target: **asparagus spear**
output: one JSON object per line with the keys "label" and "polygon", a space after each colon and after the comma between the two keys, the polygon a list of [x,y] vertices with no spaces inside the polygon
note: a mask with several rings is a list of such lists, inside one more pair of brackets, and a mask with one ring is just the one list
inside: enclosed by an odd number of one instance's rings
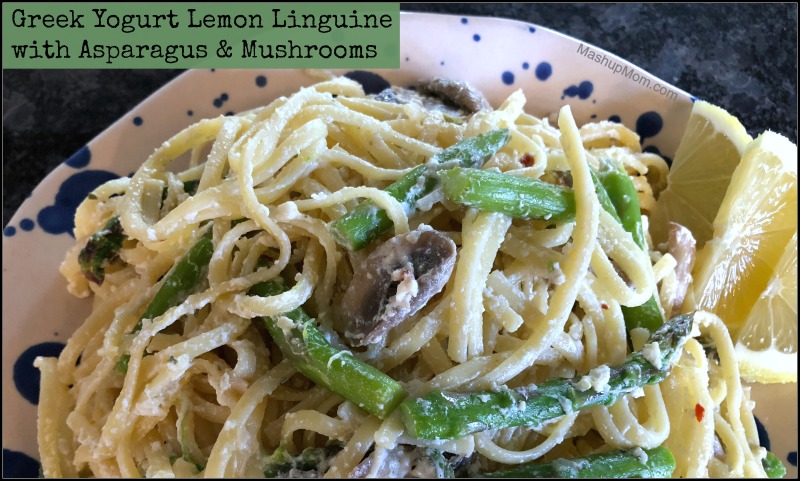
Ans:
{"label": "asparagus spear", "polygon": [[115,215],[108,220],[103,229],[97,232],[90,237],[85,246],[79,253],[78,260],[84,277],[90,281],[102,285],[105,275],[105,267],[118,257],[122,244],[126,237],[120,224],[119,217]]}
{"label": "asparagus spear", "polygon": [[199,185],[200,180],[191,180],[183,182],[183,187],[185,192],[190,195],[194,195],[196,192]]}
{"label": "asparagus spear", "polygon": [[[569,188],[537,180],[475,169],[455,168],[440,173],[444,195],[449,200],[486,211],[497,212],[516,218],[545,219],[563,222],[573,220],[575,215],[574,194]],[[624,170],[604,166],[599,175],[590,170],[600,205],[624,226],[627,232],[631,232],[637,245],[646,249],[641,223],[641,214],[635,188]],[[622,307],[628,330],[638,327],[644,327],[652,331],[664,322],[657,299],[653,296],[642,305],[634,307]]]}
{"label": "asparagus spear", "polygon": [[[210,229],[198,242],[189,249],[166,276],[165,281],[143,313],[133,330],[134,334],[142,328],[142,319],[152,319],[161,315],[171,307],[183,302],[195,289],[202,279],[213,252],[212,235]],[[123,374],[127,372],[128,363],[130,358],[129,354],[122,354],[117,362],[116,369],[118,373]]]}
{"label": "asparagus spear", "polygon": [[[552,184],[537,180],[475,169],[455,168],[440,173],[445,197],[449,200],[478,208],[485,211],[499,212],[513,217],[526,218],[542,218],[558,220],[573,220],[575,215],[574,194],[568,187]],[[593,168],[590,172],[601,207],[615,219],[620,221],[613,203]]]}
{"label": "asparagus spear", "polygon": [[194,413],[189,402],[182,402],[178,407],[178,440],[181,447],[182,457],[185,461],[194,465],[198,472],[203,471],[207,462],[206,458],[201,451],[193,435],[194,429]]}
{"label": "asparagus spear", "polygon": [[582,479],[625,478],[666,478],[671,476],[675,468],[675,460],[671,452],[665,446],[643,450],[647,457],[646,462],[642,463],[637,455],[630,451],[613,451],[589,455],[581,458],[565,459],[560,459],[549,462],[540,462],[524,464],[512,469],[489,473],[481,473],[480,477],[495,478],[578,478]]}
{"label": "asparagus spear", "polygon": [[663,316],[659,306],[658,301],[654,295],[643,304],[633,307],[621,306],[621,307],[627,330],[629,333],[632,329],[642,327],[647,329],[651,332],[663,323]]}
{"label": "asparagus spear", "polygon": [[171,307],[177,305],[188,297],[200,281],[213,253],[213,248],[211,231],[209,230],[196,244],[189,249],[168,274],[164,282],[142,315],[133,332],[140,331],[143,319],[152,319],[161,315]]}
{"label": "asparagus spear", "polygon": [[499,212],[512,217],[530,219],[534,218],[558,221],[569,221],[575,218],[575,204],[574,195],[570,188],[533,179],[508,175],[502,173],[469,168],[454,168],[440,173],[444,195],[448,200],[476,208],[484,211]]}
{"label": "asparagus spear", "polygon": [[266,478],[305,477],[319,477],[326,471],[329,461],[342,450],[343,446],[335,442],[329,444],[322,448],[316,447],[310,447],[305,449],[297,456],[293,456],[281,445],[270,455],[264,468],[264,474]]}
{"label": "asparagus spear", "polygon": [[[399,201],[409,214],[417,211],[416,202],[436,188],[439,182],[436,172],[454,164],[469,167],[479,167],[507,143],[510,136],[508,129],[497,129],[457,143],[431,158],[424,164],[417,167],[386,188],[386,192]],[[331,229],[338,243],[351,250],[359,250],[390,229],[392,224],[386,213],[370,201],[364,201],[352,211],[331,224]]]}
{"label": "asparagus spear", "polygon": [[641,249],[647,249],[641,222],[641,212],[637,192],[630,178],[621,165],[610,159],[603,159],[600,163],[600,169],[598,173],[598,177],[614,206],[622,225],[626,231],[631,233],[635,242]]}
{"label": "asparagus spear", "polygon": [[595,190],[600,206],[616,220],[621,223],[621,221],[616,211],[616,209],[605,188],[601,182],[595,169],[590,167],[590,173],[595,189]]}
{"label": "asparagus spear", "polygon": [[608,369],[608,382],[603,386],[589,387],[577,377],[572,379],[554,378],[544,384],[511,389],[505,388],[483,392],[461,393],[433,391],[420,398],[404,401],[399,407],[407,432],[420,439],[433,440],[460,438],[468,434],[484,430],[524,425],[537,425],[572,412],[598,405],[612,405],[621,396],[643,386],[660,382],[666,378],[673,362],[679,355],[691,328],[693,313],[675,317],[652,334],[644,350],[631,353],[622,365]]}
{"label": "asparagus spear", "polygon": [[[602,178],[591,168],[591,173],[599,201],[602,207],[630,233],[637,244],[644,250],[646,246],[641,221],[641,213],[635,188],[627,174],[619,167],[609,169],[607,162],[602,162],[601,167]],[[633,307],[621,306],[626,325],[628,331],[638,327],[644,327],[651,331],[657,329],[663,322],[663,317],[657,300],[654,295],[642,305]],[[621,215],[625,215],[625,220],[621,220]]]}
{"label": "asparagus spear", "polygon": [[[191,180],[183,182],[183,188],[185,193],[191,196],[195,194],[199,185],[200,180]],[[167,198],[169,190],[166,186],[162,188],[161,203],[162,208],[163,206],[163,201]]]}
{"label": "asparagus spear", "polygon": [[[334,348],[317,328],[314,320],[301,309],[297,308],[276,318],[270,317],[264,319],[268,331],[281,351],[301,373],[316,383],[338,394],[379,418],[384,419],[407,396],[401,384],[379,370],[354,357],[351,353]],[[267,281],[251,287],[250,294],[269,296],[278,294],[286,290],[281,282]]]}
{"label": "asparagus spear", "polygon": [[127,372],[130,359],[130,354],[126,353],[119,356],[115,365],[115,369],[117,373],[124,376]]}
{"label": "asparagus spear", "polygon": [[768,451],[766,457],[762,461],[762,465],[766,473],[769,478],[784,478],[787,472],[785,467],[777,456],[776,456],[771,452]]}
{"label": "asparagus spear", "polygon": [[[611,160],[602,160],[598,177],[617,213],[621,224],[626,231],[630,233],[638,246],[646,251],[647,247],[643,232],[640,207],[637,192],[630,178],[622,166]],[[641,306],[632,307],[622,306],[623,317],[628,331],[640,327],[648,328],[651,332],[663,324],[663,318],[657,298],[653,296]]]}
{"label": "asparagus spear", "polygon": [[454,464],[444,457],[443,453],[437,449],[418,447],[420,454],[416,462],[418,468],[425,466],[423,473],[438,479],[445,478],[455,478],[455,468]]}

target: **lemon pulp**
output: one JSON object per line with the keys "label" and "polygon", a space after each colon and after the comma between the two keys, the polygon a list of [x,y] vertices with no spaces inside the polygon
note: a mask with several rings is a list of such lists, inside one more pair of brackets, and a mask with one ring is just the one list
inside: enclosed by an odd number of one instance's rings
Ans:
{"label": "lemon pulp", "polygon": [[650,230],[653,241],[656,245],[667,241],[667,221],[674,221],[690,229],[696,239],[698,248],[703,246],[713,235],[713,222],[727,190],[733,173],[746,147],[752,140],[740,122],[724,110],[704,101],[696,101],[667,177],[667,188],[660,195],[650,218]]}

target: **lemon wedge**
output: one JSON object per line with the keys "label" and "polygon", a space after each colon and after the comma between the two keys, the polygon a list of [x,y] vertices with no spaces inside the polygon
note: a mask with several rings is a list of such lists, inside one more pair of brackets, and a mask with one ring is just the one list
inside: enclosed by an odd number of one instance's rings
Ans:
{"label": "lemon wedge", "polygon": [[745,380],[766,383],[789,382],[797,382],[798,319],[797,310],[798,299],[797,282],[797,237],[796,232],[786,248],[767,287],[756,302],[741,329],[735,346],[741,375]]}
{"label": "lemon wedge", "polygon": [[738,335],[756,301],[769,285],[780,259],[793,235],[797,233],[797,147],[782,135],[767,131],[747,146],[740,162],[734,173],[713,224],[713,237],[698,254],[694,274],[694,297],[698,308],[713,312],[725,322],[733,339],[738,339]]}
{"label": "lemon wedge", "polygon": [[723,109],[703,101],[696,101],[667,177],[667,189],[661,193],[650,217],[650,232],[655,245],[667,241],[668,221],[674,221],[690,229],[696,239],[698,248],[703,246],[713,235],[713,222],[727,190],[732,175],[746,147],[752,140],[740,122]]}

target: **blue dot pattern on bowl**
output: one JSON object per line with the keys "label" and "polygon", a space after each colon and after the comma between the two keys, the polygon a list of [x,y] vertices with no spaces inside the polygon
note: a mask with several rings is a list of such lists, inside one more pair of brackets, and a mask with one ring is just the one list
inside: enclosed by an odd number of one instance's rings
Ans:
{"label": "blue dot pattern on bowl", "polygon": [[133,120],[133,124],[136,126],[140,126],[143,124],[143,120],[142,117],[138,116],[135,116]]}
{"label": "blue dot pattern on bowl", "polygon": [[550,63],[546,62],[542,62],[537,65],[535,70],[535,74],[538,80],[544,81],[548,79],[552,74],[552,67]]}
{"label": "blue dot pattern on bowl", "polygon": [[576,97],[576,96],[582,100],[588,99],[591,95],[593,91],[593,86],[592,82],[586,80],[577,85],[572,85],[567,88],[563,91],[564,96],[571,97]]}
{"label": "blue dot pattern on bowl", "polygon": [[659,153],[660,155],[660,150],[657,146],[651,145],[644,148],[643,149],[644,152],[653,153],[658,155]]}
{"label": "blue dot pattern on bowl", "polygon": [[24,231],[29,231],[33,230],[35,226],[35,222],[31,219],[27,218],[20,220],[20,228]]}
{"label": "blue dot pattern on bowl", "polygon": [[793,452],[789,452],[787,456],[787,460],[791,465],[796,467],[797,465],[797,451],[791,451]]}
{"label": "blue dot pattern on bowl", "polygon": [[608,120],[612,122],[621,123],[621,119],[619,115],[612,115],[608,117]]}
{"label": "blue dot pattern on bowl", "polygon": [[657,146],[653,145],[650,145],[643,148],[644,153],[645,152],[652,153],[661,156],[667,163],[667,165],[671,167],[672,163],[672,159],[669,157],[662,154]]}
{"label": "blue dot pattern on bowl", "polygon": [[223,93],[218,97],[214,99],[213,98],[212,104],[217,108],[221,108],[225,102],[229,99],[229,97],[227,93]]}
{"label": "blue dot pattern on bowl", "polygon": [[522,67],[525,70],[527,70],[530,66],[528,62],[523,62]]}
{"label": "blue dot pattern on bowl", "polygon": [[502,73],[501,78],[504,84],[508,85],[512,85],[514,83],[515,77],[513,73],[509,71],[506,71]]}
{"label": "blue dot pattern on bowl", "polygon": [[38,478],[40,469],[40,463],[31,457],[21,452],[15,451],[9,449],[3,448],[3,454],[2,463],[3,467],[2,472],[3,478]]}
{"label": "blue dot pattern on bowl", "polygon": [[359,70],[355,70],[346,73],[344,76],[359,83],[367,94],[376,94],[391,87],[390,83],[380,75],[375,73]]}
{"label": "blue dot pattern on bowl", "polygon": [[88,146],[84,146],[69,157],[64,163],[69,166],[75,168],[81,168],[85,167],[90,163],[91,159],[91,152]]}
{"label": "blue dot pattern on bowl", "polygon": [[258,75],[255,80],[255,82],[257,86],[262,88],[266,86],[267,84],[267,77],[263,75]]}
{"label": "blue dot pattern on bowl", "polygon": [[37,222],[44,231],[54,235],[66,233],[73,237],[74,218],[77,207],[86,197],[92,191],[97,187],[108,181],[120,177],[116,174],[102,170],[86,170],[74,174],[65,180],[60,186],[53,205],[47,206],[40,210],[37,216]]}
{"label": "blue dot pattern on bowl", "polygon": [[16,228],[13,226],[8,226],[4,228],[3,233],[5,236],[10,237],[16,235]]}
{"label": "blue dot pattern on bowl", "polygon": [[653,111],[649,111],[640,115],[636,122],[636,131],[642,141],[647,138],[656,136],[663,128],[663,120],[660,114]]}
{"label": "blue dot pattern on bowl", "polygon": [[475,42],[479,42],[481,40],[481,36],[479,34],[475,34],[473,35],[473,39]]}
{"label": "blue dot pattern on bowl", "polygon": [[759,444],[763,447],[769,451],[771,447],[771,445],[768,433],[764,426],[756,416],[754,416],[756,426],[759,439]]}
{"label": "blue dot pattern on bowl", "polygon": [[61,353],[65,345],[59,342],[46,342],[31,346],[20,355],[15,362],[13,368],[13,381],[20,395],[33,404],[38,406],[40,383],[40,371],[32,364],[37,356],[56,357]]}

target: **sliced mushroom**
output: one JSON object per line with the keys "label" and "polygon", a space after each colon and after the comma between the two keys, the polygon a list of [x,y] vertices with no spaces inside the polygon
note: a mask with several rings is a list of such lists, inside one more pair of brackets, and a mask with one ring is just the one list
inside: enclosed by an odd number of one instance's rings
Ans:
{"label": "sliced mushroom", "polygon": [[404,478],[408,477],[412,469],[410,452],[402,446],[397,446],[392,449],[377,448],[365,457],[359,465],[355,467],[348,477],[351,478],[365,478],[369,477],[378,478]]}
{"label": "sliced mushroom", "polygon": [[369,255],[361,268],[357,270],[345,294],[341,309],[345,327],[345,336],[355,347],[381,342],[389,330],[420,310],[435,295],[444,287],[453,270],[456,254],[456,245],[451,239],[426,225],[412,232],[396,236],[382,244]]}
{"label": "sliced mushroom", "polygon": [[412,90],[395,86],[387,88],[374,96],[374,99],[382,102],[398,104],[405,104],[415,102],[422,102],[421,96]]}
{"label": "sliced mushroom", "polygon": [[491,109],[490,105],[482,93],[465,82],[456,80],[440,78],[435,78],[419,82],[416,89],[420,94],[432,96],[442,99],[445,103],[457,108],[467,114],[472,114],[482,110]]}
{"label": "sliced mushroom", "polygon": [[379,101],[397,104],[413,104],[429,111],[440,111],[445,117],[455,121],[461,121],[468,115],[461,110],[446,103],[438,97],[427,95],[422,95],[418,92],[411,89],[394,86],[386,89],[374,96],[374,99]]}
{"label": "sliced mushroom", "polygon": [[407,445],[398,445],[391,449],[377,448],[367,455],[348,477],[353,478],[422,478],[427,479],[452,478],[462,471],[469,458],[450,454],[446,454],[434,449]]}
{"label": "sliced mushroom", "polygon": [[680,312],[688,287],[691,282],[691,272],[695,261],[696,247],[696,242],[690,230],[687,228],[675,222],[670,222],[668,233],[668,251],[676,260],[676,265],[675,270],[677,281],[677,286],[672,308],[672,312]]}
{"label": "sliced mushroom", "polygon": [[481,92],[475,89],[465,82],[439,78],[435,78],[420,82],[414,90],[395,86],[386,89],[374,96],[375,100],[391,103],[403,104],[416,103],[428,110],[437,110],[451,117],[465,117],[482,110],[491,109],[490,105]]}

